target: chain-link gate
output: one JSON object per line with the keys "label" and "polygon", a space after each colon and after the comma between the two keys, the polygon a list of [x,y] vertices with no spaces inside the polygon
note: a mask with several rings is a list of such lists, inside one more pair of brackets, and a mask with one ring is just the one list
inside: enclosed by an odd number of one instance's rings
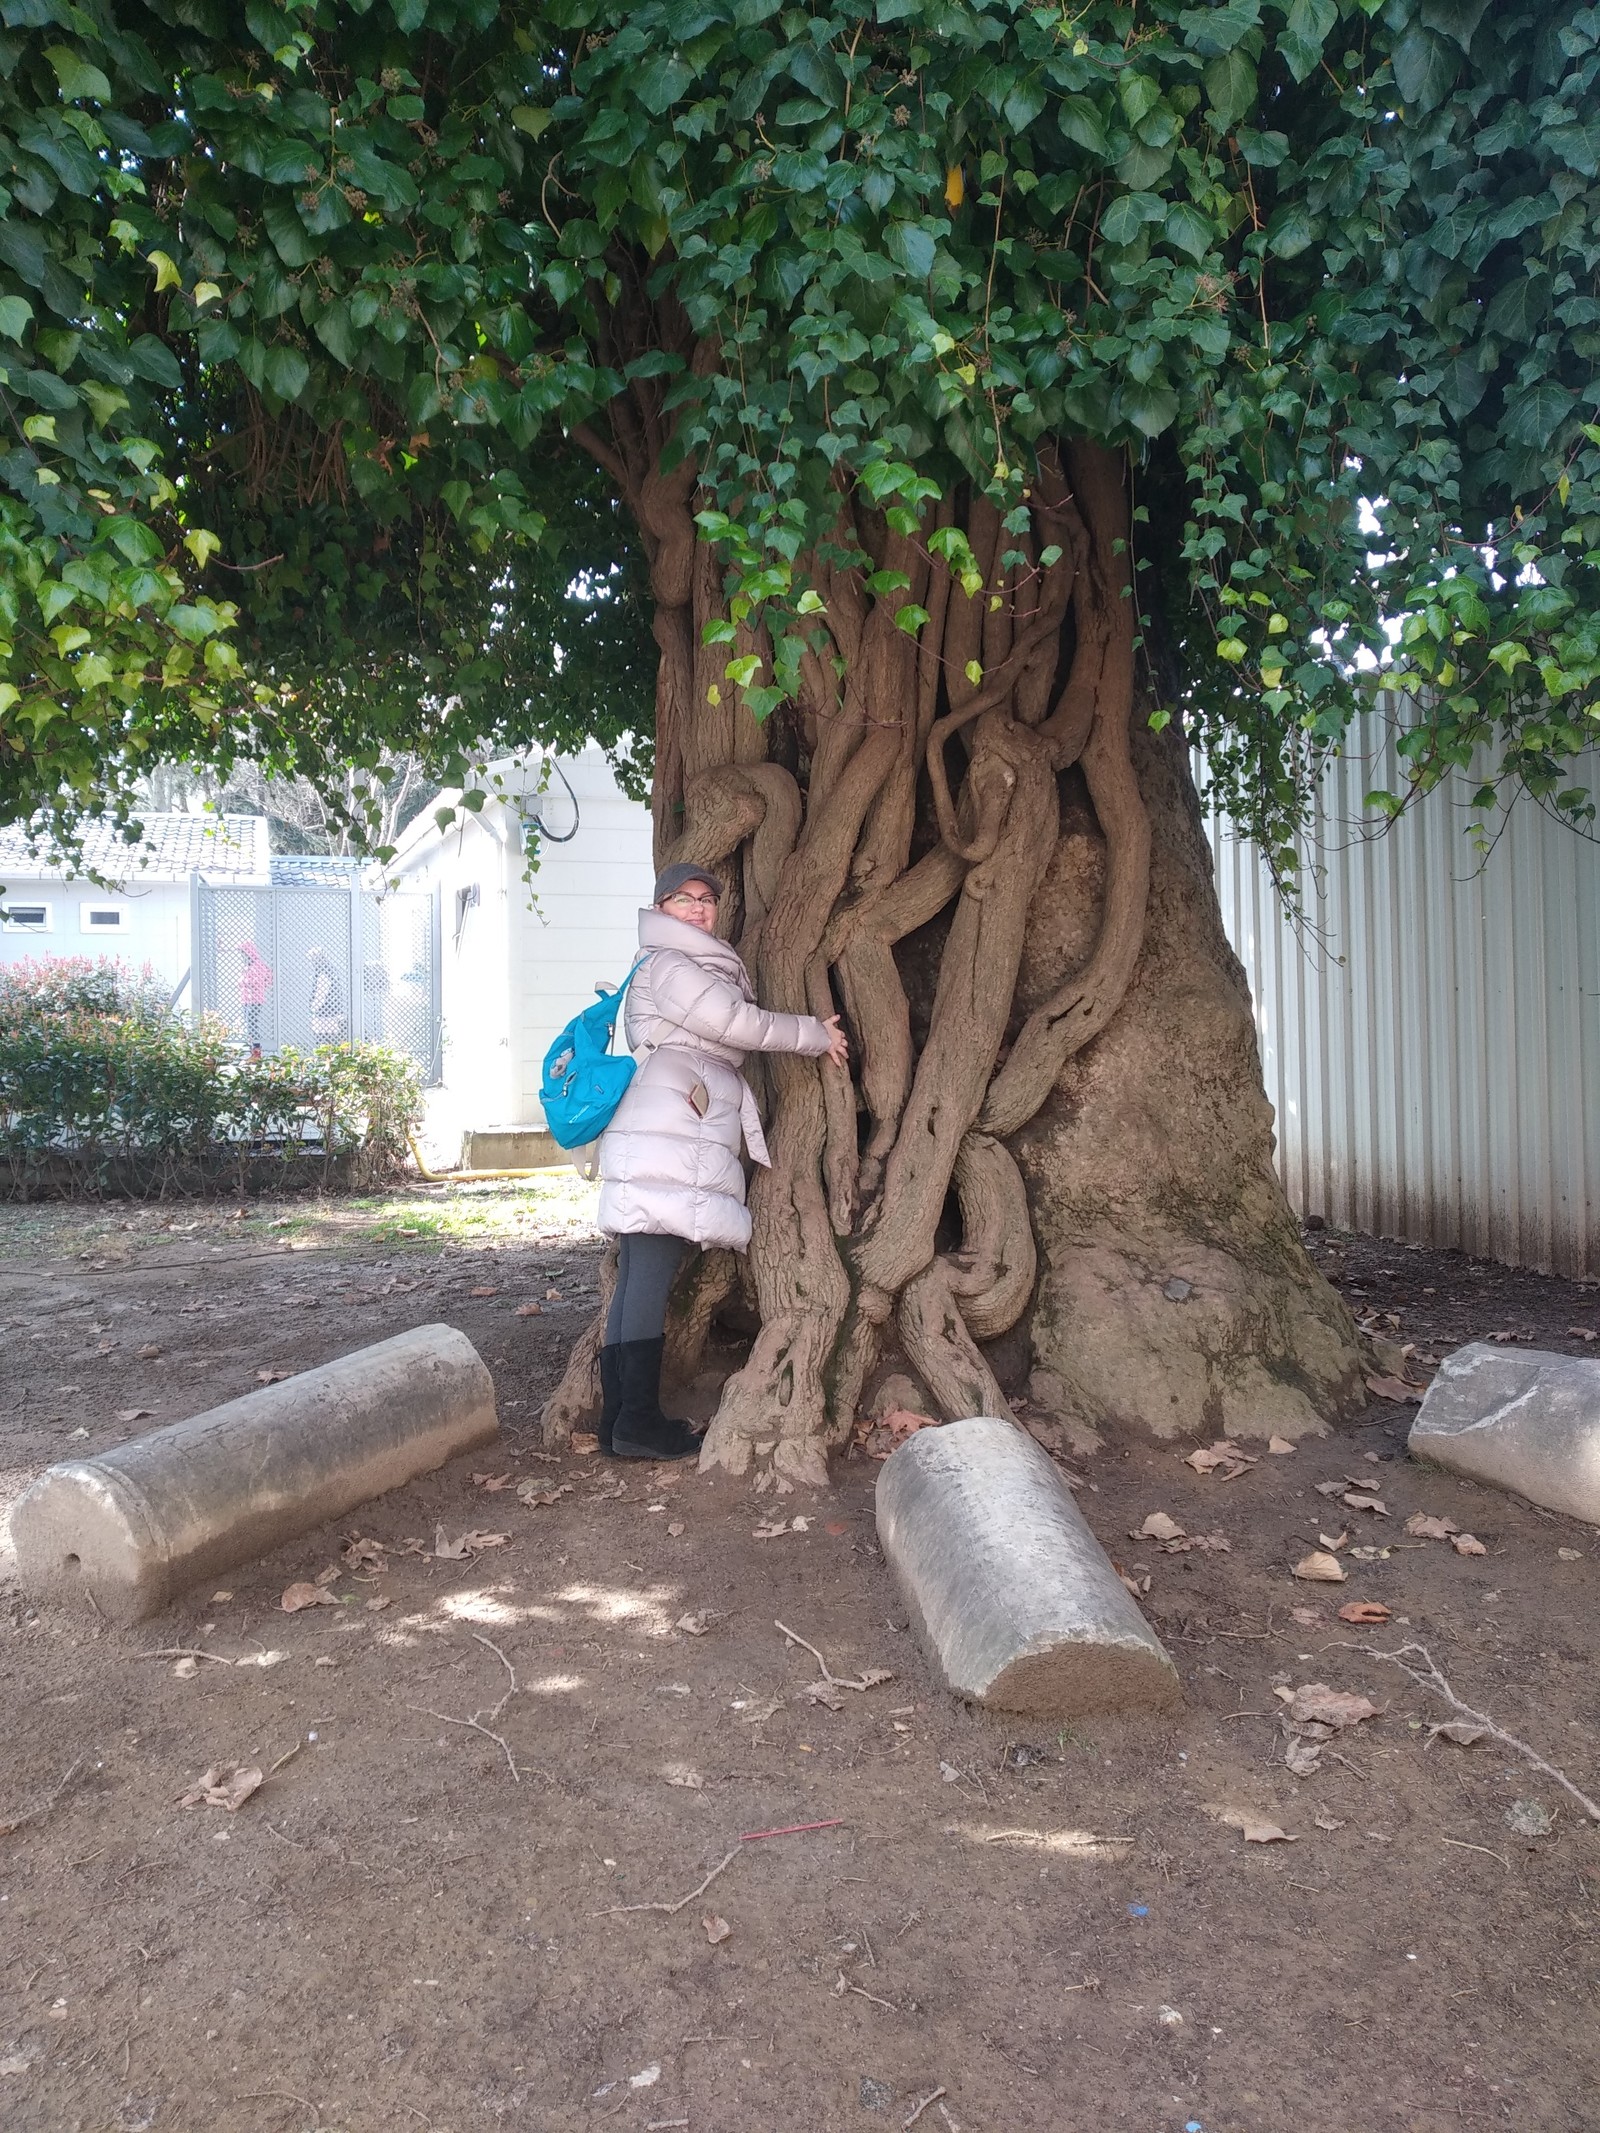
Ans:
{"label": "chain-link gate", "polygon": [[344,1042],[380,1042],[416,1060],[429,1084],[440,1079],[441,1043],[437,903],[433,893],[378,894],[356,885],[212,886],[198,879],[193,890],[192,966],[194,1006],[221,1019],[241,1043],[266,1052]]}

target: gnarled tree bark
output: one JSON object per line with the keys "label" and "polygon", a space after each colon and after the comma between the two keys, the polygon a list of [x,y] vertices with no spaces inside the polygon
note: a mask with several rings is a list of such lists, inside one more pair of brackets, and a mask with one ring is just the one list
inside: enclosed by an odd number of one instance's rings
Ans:
{"label": "gnarled tree bark", "polygon": [[[984,580],[970,597],[923,545],[894,534],[859,499],[841,495],[839,545],[910,581],[887,602],[869,597],[860,571],[809,558],[834,656],[807,658],[801,697],[762,728],[740,708],[702,634],[724,604],[715,557],[694,535],[692,473],[660,474],[664,421],[644,384],[641,403],[587,443],[614,473],[637,518],[651,564],[658,642],[656,856],[715,865],[730,885],[721,916],[770,1006],[847,1017],[854,1072],[784,1057],[759,1062],[773,1167],[754,1176],[748,1282],[761,1318],[747,1361],[727,1380],[700,1459],[770,1486],[820,1482],[875,1373],[909,1367],[939,1414],[1006,1413],[1020,1387],[1079,1431],[1130,1420],[1167,1434],[1203,1427],[1295,1434],[1316,1428],[1360,1391],[1354,1326],[1307,1259],[1271,1166],[1271,1131],[1244,982],[1224,939],[1182,744],[1139,718],[1126,468],[1122,455],[1075,442],[1040,463],[1029,535],[1011,536],[981,499],[963,519]],[[672,1323],[672,1356],[686,1375],[735,1276],[721,1262],[689,1269]],[[597,1395],[592,1337],[579,1345],[545,1424],[557,1436]],[[907,601],[930,615],[916,640],[893,625]]]}

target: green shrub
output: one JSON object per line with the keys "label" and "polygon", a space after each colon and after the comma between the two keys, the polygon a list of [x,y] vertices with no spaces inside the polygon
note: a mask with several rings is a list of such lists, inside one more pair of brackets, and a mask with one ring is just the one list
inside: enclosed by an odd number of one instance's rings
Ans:
{"label": "green shrub", "polygon": [[113,962],[73,958],[28,961],[0,969],[0,1145],[12,1192],[156,1192],[313,1181],[370,1187],[399,1170],[423,1108],[415,1063],[383,1046],[339,1046],[245,1058],[220,1022],[175,1014],[148,973],[137,977]]}

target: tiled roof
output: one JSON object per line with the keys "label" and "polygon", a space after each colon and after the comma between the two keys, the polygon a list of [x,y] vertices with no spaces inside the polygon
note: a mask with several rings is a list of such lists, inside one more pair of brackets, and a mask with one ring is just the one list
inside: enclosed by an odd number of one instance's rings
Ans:
{"label": "tiled roof", "polygon": [[359,882],[369,862],[362,859],[310,853],[272,854],[270,865],[271,881],[274,886],[326,886],[343,888]]}
{"label": "tiled roof", "polygon": [[267,884],[269,877],[268,820],[261,816],[172,813],[153,813],[143,816],[144,839],[130,846],[109,823],[91,823],[84,828],[82,860],[70,860],[47,845],[34,855],[25,827],[0,828],[0,881],[67,877],[90,872],[112,881],[186,880],[196,872],[212,880]]}

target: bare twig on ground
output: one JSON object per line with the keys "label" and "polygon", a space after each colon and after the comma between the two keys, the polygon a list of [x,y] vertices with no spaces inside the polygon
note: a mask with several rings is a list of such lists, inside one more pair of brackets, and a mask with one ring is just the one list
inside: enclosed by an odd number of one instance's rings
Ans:
{"label": "bare twig on ground", "polygon": [[[1411,1642],[1392,1652],[1376,1650],[1342,1639],[1345,1648],[1365,1651],[1365,1656],[1396,1664],[1420,1685],[1436,1694],[1463,1716],[1484,1727],[1488,1733],[1517,1752],[1566,1791],[1580,1805],[1591,1820],[1600,1824],[1600,1806],[1567,1778],[1564,1773],[1482,1711],[1470,1706],[1458,1697],[1426,1648]],[[1424,1663],[1425,1673],[1407,1663],[1406,1654],[1416,1654]]]}
{"label": "bare twig on ground", "polygon": [[816,1659],[825,1683],[833,1687],[863,1692],[894,1677],[883,1670],[871,1670],[860,1679],[838,1677],[830,1670],[821,1651],[778,1620],[773,1625],[787,1640],[802,1647]]}
{"label": "bare twig on ground", "polygon": [[295,2093],[273,2089],[265,2091],[249,2092],[236,2096],[235,2101],[276,2099],[293,2101],[311,2112],[314,2129],[321,2126],[320,2113],[315,2104]]}
{"label": "bare twig on ground", "polygon": [[50,1794],[38,1805],[0,1823],[0,1836],[7,1836],[27,1825],[44,1817],[51,1810],[81,1766],[84,1759],[80,1756],[74,1760]]}
{"label": "bare twig on ground", "polygon": [[651,1911],[673,1916],[699,1897],[739,1854],[737,1845],[714,1867],[696,1887],[675,1902],[656,1900],[632,1905],[612,1907],[605,1915],[618,1915]]}
{"label": "bare twig on ground", "polygon": [[739,1842],[748,1843],[795,1834],[807,1833],[843,1826],[842,1817],[831,1820],[772,1828],[742,1835]]}
{"label": "bare twig on ground", "polygon": [[138,1658],[163,1660],[190,1657],[207,1660],[230,1667],[236,1664],[236,1660],[196,1647],[161,1647],[142,1651],[134,1655]]}
{"label": "bare twig on ground", "polygon": [[898,2013],[903,2012],[897,2005],[870,1992],[865,1988],[847,1978],[841,1970],[838,1974],[839,1983],[835,1989],[836,1993],[842,1988],[847,1991],[867,1999],[871,2002],[889,2011]]}
{"label": "bare twig on ground", "polygon": [[1510,1862],[1498,1853],[1486,1847],[1458,1840],[1441,1838],[1441,1842],[1446,1845],[1479,1853],[1494,1859],[1504,1867],[1506,1871],[1510,1872]]}
{"label": "bare twig on ground", "polygon": [[902,2122],[903,2133],[914,2125],[929,2107],[947,2094],[947,2089],[942,2085],[919,2102]]}
{"label": "bare twig on ground", "polygon": [[514,1782],[520,1783],[521,1775],[510,1746],[501,1734],[492,1729],[506,1705],[519,1689],[514,1667],[492,1640],[474,1632],[474,1640],[493,1652],[505,1668],[510,1678],[510,1685],[496,1704],[486,1711],[480,1711],[465,1719],[454,1717],[429,1708],[407,1704],[406,1708],[444,1723],[476,1731],[495,1743],[501,1749]]}

